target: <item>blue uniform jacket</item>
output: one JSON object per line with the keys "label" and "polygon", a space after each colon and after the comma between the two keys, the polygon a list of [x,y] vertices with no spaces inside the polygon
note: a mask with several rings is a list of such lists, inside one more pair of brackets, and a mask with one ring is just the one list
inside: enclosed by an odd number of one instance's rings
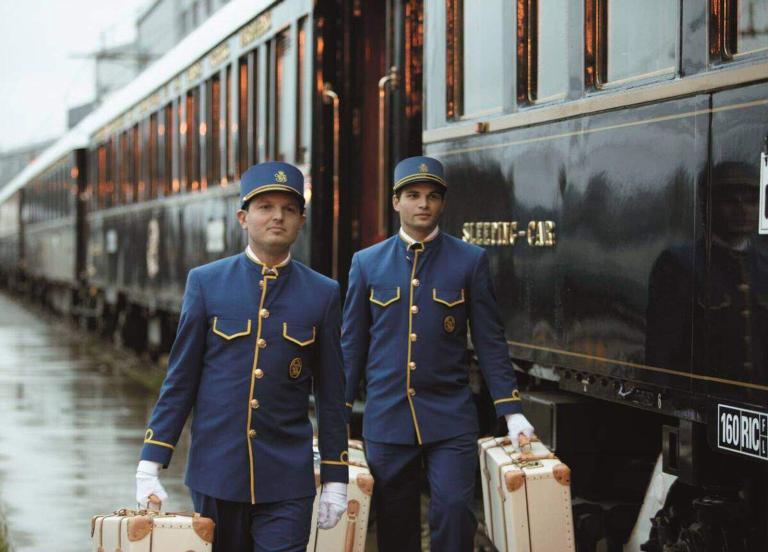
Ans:
{"label": "blue uniform jacket", "polygon": [[168,371],[146,433],[141,458],[168,464],[188,414],[193,411],[186,482],[189,487],[208,496],[239,502],[262,503],[315,495],[312,443],[313,431],[308,415],[310,389],[314,384],[319,431],[322,481],[348,482],[343,386],[344,381],[340,343],[340,305],[338,284],[295,261],[270,272],[243,253],[193,269],[189,274],[176,339],[171,351]]}
{"label": "blue uniform jacket", "polygon": [[363,431],[365,439],[383,443],[406,444],[435,442],[478,430],[476,410],[468,384],[467,328],[471,326],[472,341],[484,376],[499,415],[521,412],[520,400],[491,281],[487,256],[482,249],[440,232],[434,240],[424,243],[422,252],[413,250],[397,235],[355,254],[350,268],[349,287],[345,303],[342,342],[347,382],[346,395],[347,407],[351,408],[362,373],[368,379]]}

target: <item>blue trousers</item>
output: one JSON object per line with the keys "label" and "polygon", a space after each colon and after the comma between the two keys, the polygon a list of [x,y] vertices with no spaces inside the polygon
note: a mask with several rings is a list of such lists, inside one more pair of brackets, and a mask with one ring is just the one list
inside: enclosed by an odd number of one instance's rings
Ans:
{"label": "blue trousers", "polygon": [[212,518],[216,524],[213,548],[213,552],[305,552],[309,539],[311,527],[312,508],[314,497],[308,497],[254,505],[223,500],[207,496],[190,489],[195,511],[206,517]]}
{"label": "blue trousers", "polygon": [[472,552],[476,521],[472,508],[477,461],[477,434],[467,434],[443,441],[421,445],[405,445],[378,443],[366,440],[366,456],[375,482],[373,499],[377,514],[377,539],[380,552],[417,552],[421,551],[420,534],[420,483],[425,472],[429,486],[431,498],[428,517],[431,536],[431,550],[443,552]]}

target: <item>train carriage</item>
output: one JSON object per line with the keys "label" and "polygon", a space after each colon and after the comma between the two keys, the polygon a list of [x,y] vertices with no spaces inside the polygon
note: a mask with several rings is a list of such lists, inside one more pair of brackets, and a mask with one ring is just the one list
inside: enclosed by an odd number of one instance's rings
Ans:
{"label": "train carriage", "polygon": [[[615,549],[630,538],[629,549],[690,545],[703,539],[712,551],[765,549],[768,442],[768,292],[766,243],[765,168],[761,185],[761,156],[768,131],[768,4],[755,0],[517,0],[266,1],[233,0],[28,168],[0,196],[0,249],[4,276],[74,293],[75,313],[138,350],[166,351],[172,342],[187,271],[194,266],[241,251],[246,241],[235,219],[240,174],[253,163],[275,158],[296,164],[305,173],[308,222],[292,254],[344,284],[352,253],[396,231],[390,196],[392,166],[403,157],[424,153],[443,161],[450,189],[442,229],[488,249],[512,359],[526,388],[524,407],[543,438],[574,470],[574,516],[580,549],[594,550],[602,540]],[[477,369],[470,376],[487,430],[494,420]],[[656,496],[652,477],[662,469],[677,478]]]}
{"label": "train carriage", "polygon": [[75,290],[79,287],[84,260],[84,253],[80,239],[85,218],[84,206],[81,198],[85,188],[86,169],[84,160],[88,136],[80,132],[74,132],[63,137],[47,149],[4,188],[0,194],[0,225],[3,234],[0,240],[3,259],[1,272],[8,283],[31,292],[44,303],[60,313],[71,314],[75,303]]}
{"label": "train carriage", "polygon": [[[245,246],[245,239],[232,214],[239,208],[238,189],[239,175],[252,164],[267,159],[280,159],[297,164],[308,176],[307,196],[311,195],[310,143],[311,119],[311,3],[303,0],[288,0],[281,2],[234,2],[221,10],[117,96],[100,116],[104,124],[94,133],[89,156],[90,193],[87,267],[93,316],[107,333],[113,333],[130,346],[155,349],[167,348],[173,336],[188,269],[239,251]],[[309,233],[303,234],[293,253],[300,260],[308,262]]]}
{"label": "train carriage", "polygon": [[[424,151],[444,162],[451,187],[444,228],[489,250],[511,356],[526,375],[534,398],[540,389],[560,391],[546,396],[552,409],[534,422],[549,435],[577,430],[593,451],[559,449],[577,474],[575,491],[599,503],[619,502],[623,512],[577,509],[577,521],[605,523],[609,544],[626,540],[639,504],[654,463],[632,474],[638,460],[663,453],[663,468],[678,478],[647,546],[687,545],[703,539],[713,551],[724,545],[751,551],[765,546],[766,497],[753,489],[766,489],[768,392],[766,280],[768,237],[758,232],[761,163],[768,133],[768,5],[744,0],[622,2],[618,0],[481,2],[425,1],[427,12]],[[603,401],[584,400],[580,426],[551,413],[571,405],[574,393]],[[596,439],[589,423],[611,429]],[[624,492],[627,479],[639,481],[636,492]],[[643,536],[635,545],[650,539],[647,518]],[[610,450],[612,462],[600,462]]]}

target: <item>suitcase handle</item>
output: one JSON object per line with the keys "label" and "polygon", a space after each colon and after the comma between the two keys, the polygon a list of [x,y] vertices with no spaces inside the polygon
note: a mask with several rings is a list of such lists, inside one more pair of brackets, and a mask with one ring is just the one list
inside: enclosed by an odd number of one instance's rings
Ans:
{"label": "suitcase handle", "polygon": [[150,494],[148,498],[145,509],[149,511],[153,511],[160,512],[162,505],[162,501],[156,494]]}
{"label": "suitcase handle", "polygon": [[518,442],[521,452],[525,453],[531,451],[531,443],[534,439],[528,438],[525,434],[521,433],[518,436]]}
{"label": "suitcase handle", "polygon": [[[521,451],[525,452],[524,448],[531,450],[531,443],[536,442],[540,442],[539,438],[535,434],[530,438],[526,437],[522,432],[518,437],[518,444]],[[509,436],[501,437],[495,439],[497,446],[508,446],[514,444]]]}

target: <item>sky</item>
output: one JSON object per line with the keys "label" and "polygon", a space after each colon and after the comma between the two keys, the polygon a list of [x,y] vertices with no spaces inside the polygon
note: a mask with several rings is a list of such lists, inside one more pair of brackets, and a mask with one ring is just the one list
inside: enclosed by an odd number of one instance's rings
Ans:
{"label": "sky", "polygon": [[150,0],[0,0],[0,152],[58,136],[66,130],[67,109],[90,101],[94,95],[94,65],[91,59],[79,57],[96,51],[103,42],[109,46],[131,41],[135,35],[134,22],[137,15]]}

